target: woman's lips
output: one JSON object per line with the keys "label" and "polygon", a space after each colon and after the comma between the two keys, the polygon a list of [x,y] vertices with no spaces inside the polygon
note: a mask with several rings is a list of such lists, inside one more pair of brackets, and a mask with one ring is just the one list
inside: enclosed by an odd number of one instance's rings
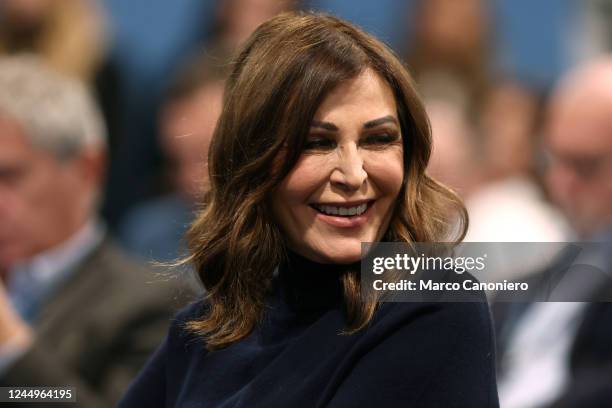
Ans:
{"label": "woman's lips", "polygon": [[316,219],[326,223],[335,227],[344,228],[352,228],[359,227],[365,224],[368,220],[372,211],[372,207],[375,205],[375,200],[371,200],[368,204],[367,208],[364,213],[359,215],[349,216],[332,215],[323,213],[313,208],[316,213]]}

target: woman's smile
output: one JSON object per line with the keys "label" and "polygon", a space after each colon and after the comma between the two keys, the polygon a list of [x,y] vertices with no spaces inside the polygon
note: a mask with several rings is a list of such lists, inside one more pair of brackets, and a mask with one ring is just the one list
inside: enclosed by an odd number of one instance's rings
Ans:
{"label": "woman's smile", "polygon": [[374,204],[375,200],[361,200],[352,202],[340,203],[311,204],[311,206],[317,213],[316,220],[324,222],[335,227],[344,228],[352,228],[359,227],[367,223],[370,210]]}

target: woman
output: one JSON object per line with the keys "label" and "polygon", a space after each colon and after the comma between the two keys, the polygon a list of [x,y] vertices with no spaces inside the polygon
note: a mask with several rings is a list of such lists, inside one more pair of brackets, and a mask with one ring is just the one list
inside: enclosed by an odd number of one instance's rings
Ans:
{"label": "woman", "polygon": [[427,119],[409,77],[399,61],[384,45],[346,22],[330,16],[289,13],[271,19],[256,30],[237,57],[225,90],[224,107],[211,145],[209,157],[210,188],[203,210],[188,233],[193,262],[208,293],[207,298],[181,312],[172,324],[169,335],[125,396],[121,406],[343,407],[396,406],[451,406],[484,407],[497,406],[491,326],[485,302],[452,304],[388,303],[360,300],[359,262],[362,241],[429,242],[447,238],[449,210],[454,203],[460,215],[465,214],[455,196],[424,174],[430,151],[430,137]]}

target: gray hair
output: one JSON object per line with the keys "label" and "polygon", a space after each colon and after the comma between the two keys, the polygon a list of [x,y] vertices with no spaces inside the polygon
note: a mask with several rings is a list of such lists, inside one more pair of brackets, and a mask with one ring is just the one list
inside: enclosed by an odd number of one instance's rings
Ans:
{"label": "gray hair", "polygon": [[49,68],[37,57],[30,55],[21,55],[0,58],[0,114],[4,114],[16,121],[22,126],[30,142],[35,146],[49,152],[61,160],[66,160],[74,157],[86,147],[104,148],[106,139],[106,130],[99,110],[90,93],[80,81],[62,76]]}

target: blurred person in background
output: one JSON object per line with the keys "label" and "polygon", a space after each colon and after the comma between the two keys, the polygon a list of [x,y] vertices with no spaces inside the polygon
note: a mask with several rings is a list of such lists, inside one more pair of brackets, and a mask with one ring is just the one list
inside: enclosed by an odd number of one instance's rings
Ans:
{"label": "blurred person in background", "polygon": [[263,22],[282,12],[287,11],[295,10],[300,2],[300,0],[219,0],[216,17],[216,21],[212,36],[212,42],[214,46],[227,50],[234,50]]}
{"label": "blurred person in background", "polygon": [[485,182],[486,174],[483,170],[485,158],[480,149],[477,127],[469,112],[469,101],[463,88],[453,82],[441,81],[436,84],[435,88],[430,86],[422,92],[427,112],[431,122],[433,143],[432,155],[428,167],[428,173],[460,194],[464,199],[470,196]]}
{"label": "blurred person in background", "polygon": [[[439,82],[437,94],[432,92],[432,86],[425,94],[426,106],[431,119],[434,146],[428,171],[444,183],[457,191],[464,198],[471,219],[465,242],[554,242],[564,240],[567,235],[567,227],[562,215],[548,202],[532,174],[534,163],[532,158],[536,151],[534,117],[531,99],[522,100],[525,91],[512,85],[501,84],[493,88],[481,116],[477,118],[470,114],[468,98],[461,88]],[[487,277],[493,280],[514,279],[544,267],[554,252],[544,254],[541,247],[517,245],[506,245],[498,251],[496,246],[488,246],[499,253],[488,262]],[[555,251],[552,246],[546,250]]]}
{"label": "blurred person in background", "polygon": [[66,75],[74,76],[88,82],[93,79],[105,52],[104,26],[97,3],[92,0],[2,0],[0,4],[0,56],[21,53],[30,53],[39,55],[50,66]]}
{"label": "blurred person in background", "polygon": [[[122,217],[135,205],[163,193],[162,182],[164,164],[161,149],[158,143],[158,115],[169,83],[178,67],[190,56],[201,49],[202,45],[209,37],[213,19],[216,0],[175,0],[171,2],[142,0],[104,0],[100,2],[109,18],[110,36],[109,54],[114,71],[116,89],[104,83],[97,85],[103,105],[113,119],[110,135],[109,163],[108,176],[104,187],[105,193],[101,212],[110,229],[115,231]],[[113,79],[111,75],[106,74],[106,82]]]}
{"label": "blurred person in background", "polygon": [[[179,4],[160,2],[150,6],[145,0],[133,1],[129,5],[109,0],[108,4],[118,3],[114,8],[125,14],[130,10],[134,15],[122,15],[125,26],[120,34],[126,37],[124,42],[115,44],[121,65],[123,83],[120,103],[123,107],[120,140],[111,164],[103,213],[114,231],[128,220],[123,220],[131,210],[140,204],[165,193],[163,182],[166,156],[165,147],[159,143],[164,138],[159,136],[158,116],[164,108],[165,92],[169,85],[168,78],[173,78],[177,70],[196,55],[206,54],[224,64],[232,52],[259,24],[279,13],[293,8],[297,0],[180,0]],[[147,8],[146,12],[141,13],[139,8]]]}
{"label": "blurred person in background", "polygon": [[99,112],[85,88],[77,81],[57,74],[32,55],[0,58],[0,278],[0,385],[5,386],[71,386],[76,388],[78,407],[108,407],[116,400],[163,335],[173,310],[168,286],[148,284],[156,278],[128,259],[113,245],[96,213],[105,166],[105,131]]}
{"label": "blurred person in background", "polygon": [[119,129],[124,107],[120,86],[120,74],[113,58],[108,52],[109,40],[109,29],[101,2],[97,0],[2,0],[0,4],[0,57],[26,53],[37,55],[49,66],[62,74],[79,79],[92,87],[94,96],[102,112],[108,133],[107,142],[109,157],[113,158],[121,136]]}
{"label": "blurred person in background", "polygon": [[583,239],[593,239],[600,237],[606,242],[611,240],[612,218],[612,56],[607,56],[598,61],[585,66],[568,76],[553,96],[550,122],[546,142],[550,159],[550,171],[548,175],[548,185],[553,198],[568,216],[578,236]]}
{"label": "blurred person in background", "polygon": [[[477,121],[483,178],[480,187],[466,198],[466,205],[470,214],[470,226],[465,240],[469,242],[559,242],[567,240],[571,230],[564,216],[550,200],[543,188],[536,158],[540,150],[539,141],[541,106],[534,93],[519,83],[508,81],[501,81],[490,89],[482,107]],[[542,269],[558,251],[558,247],[541,245],[506,245],[498,258],[501,263],[489,269],[489,275],[495,279],[516,279]]]}
{"label": "blurred person in background", "polygon": [[[538,102],[528,89],[509,80],[495,81],[498,76],[494,50],[491,4],[483,0],[421,0],[416,2],[412,15],[413,27],[412,40],[407,57],[408,64],[415,72],[417,84],[426,101],[432,117],[434,148],[429,171],[465,198],[470,217],[470,226],[465,241],[507,242],[512,241],[562,241],[567,234],[563,216],[549,203],[533,176],[538,110]],[[524,265],[518,269],[515,263],[504,263],[488,269],[499,277],[515,277],[542,265],[533,262],[541,257],[535,252],[532,257],[523,257]]]}
{"label": "blurred person in background", "polygon": [[[434,148],[429,171],[463,196],[470,216],[470,224],[465,241],[478,242],[522,242],[561,241],[567,236],[567,228],[562,216],[547,200],[533,173],[537,137],[538,101],[527,88],[511,80],[495,80],[502,75],[497,70],[494,51],[491,3],[481,0],[420,0],[415,5],[413,39],[407,57],[408,64],[416,71],[417,84],[426,101],[432,117]],[[487,268],[490,279],[517,278],[543,266],[547,258],[537,250],[530,254],[524,252],[530,248],[509,247],[505,249],[515,249],[522,251],[521,264],[513,261],[517,255],[511,251],[503,251],[493,259],[501,261]]]}
{"label": "blurred person in background", "polygon": [[440,81],[453,82],[463,88],[469,103],[468,110],[478,110],[491,85],[491,43],[489,3],[484,0],[418,0],[414,6],[408,26],[413,28],[409,36],[411,40],[406,56],[406,60],[421,91],[425,91],[431,86],[437,87]]}
{"label": "blurred person in background", "polygon": [[[525,88],[510,81],[493,81],[498,75],[494,58],[491,4],[483,0],[421,0],[416,2],[412,17],[413,25],[413,37],[407,57],[408,64],[415,72],[417,84],[426,101],[432,117],[434,148],[429,171],[465,198],[470,217],[470,225],[465,241],[505,242],[510,241],[561,241],[566,235],[563,218],[546,200],[532,173],[536,142],[537,99]],[[504,263],[488,269],[499,277],[513,277],[528,272],[541,265],[534,262],[541,257],[535,253],[530,257],[523,257],[524,265],[518,269],[514,263]]]}
{"label": "blurred person in background", "polygon": [[170,87],[160,115],[160,144],[169,162],[168,176],[171,192],[157,198],[143,202],[127,213],[118,230],[121,243],[130,252],[143,258],[164,261],[177,259],[182,251],[182,238],[193,218],[196,203],[200,197],[202,191],[208,188],[208,174],[207,169],[208,147],[221,109],[225,74],[227,63],[217,60],[218,54],[213,58],[203,55],[188,63],[179,73],[174,83]]}
{"label": "blurred person in background", "polygon": [[[609,407],[612,401],[612,305],[608,303],[566,302],[545,302],[529,304],[498,304],[495,309],[500,357],[500,400],[503,407]],[[567,75],[560,83],[552,95],[545,134],[545,143],[550,159],[546,182],[554,200],[566,214],[580,240],[600,242],[598,246],[588,247],[582,255],[601,271],[600,275],[579,275],[577,280],[571,281],[569,291],[577,298],[587,300],[612,299],[612,285],[609,278],[612,273],[612,56],[607,56],[578,68]],[[549,281],[548,271],[555,271],[551,268],[533,276],[533,282],[545,289]],[[555,289],[563,287],[562,280]]]}
{"label": "blurred person in background", "polygon": [[489,90],[478,119],[483,145],[485,164],[489,179],[497,180],[512,177],[530,177],[535,170],[535,162],[538,145],[538,133],[541,120],[541,104],[536,94],[525,86],[512,80],[500,80]]}

